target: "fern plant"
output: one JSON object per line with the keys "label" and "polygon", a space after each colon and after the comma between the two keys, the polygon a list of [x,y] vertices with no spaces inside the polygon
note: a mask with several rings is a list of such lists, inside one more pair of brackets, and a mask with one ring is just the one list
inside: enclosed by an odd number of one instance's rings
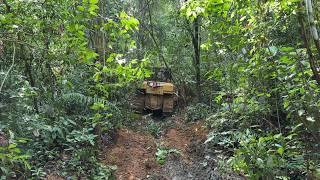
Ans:
{"label": "fern plant", "polygon": [[9,141],[10,143],[6,145],[0,146],[0,158],[1,162],[0,165],[0,169],[1,179],[8,179],[15,178],[13,179],[23,178],[27,177],[29,175],[31,167],[28,161],[30,157],[25,151],[21,149],[20,145],[27,143],[27,139],[23,138],[19,138],[13,139],[14,138],[14,134],[10,130],[10,139]]}

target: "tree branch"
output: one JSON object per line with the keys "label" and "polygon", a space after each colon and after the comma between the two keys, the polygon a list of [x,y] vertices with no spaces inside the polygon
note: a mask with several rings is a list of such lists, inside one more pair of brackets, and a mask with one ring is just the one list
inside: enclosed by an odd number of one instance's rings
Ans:
{"label": "tree branch", "polygon": [[1,94],[2,89],[7,78],[10,72],[13,68],[15,63],[15,59],[16,49],[15,42],[13,45],[13,50],[12,63],[3,80],[0,87],[0,92]]}

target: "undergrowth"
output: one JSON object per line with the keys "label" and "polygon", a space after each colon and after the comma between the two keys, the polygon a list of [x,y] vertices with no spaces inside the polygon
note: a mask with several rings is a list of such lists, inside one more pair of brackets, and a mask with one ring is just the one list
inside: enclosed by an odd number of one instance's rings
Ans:
{"label": "undergrowth", "polygon": [[161,165],[165,164],[166,161],[168,156],[173,153],[177,154],[181,154],[180,153],[177,149],[173,149],[161,146],[162,145],[158,145],[157,150],[155,155],[156,157],[156,161]]}
{"label": "undergrowth", "polygon": [[[102,136],[109,136],[108,132],[121,126],[120,110],[114,104],[97,99],[84,96],[76,92],[75,94],[63,96],[55,102],[59,104],[42,105],[47,108],[42,110],[43,114],[32,114],[32,112],[22,114],[18,111],[7,119],[0,122],[1,131],[0,140],[0,152],[1,162],[0,169],[1,179],[28,179],[32,178],[37,179],[44,178],[50,174],[54,174],[71,179],[76,179],[83,176],[87,179],[108,179],[112,178],[115,167],[111,167],[102,165],[97,158],[99,147],[99,142]],[[21,108],[27,107],[23,98],[26,93],[16,99],[20,100]],[[18,123],[14,125],[10,123],[11,119]],[[29,90],[25,87],[24,91]],[[77,109],[74,107],[82,107]]]}
{"label": "undergrowth", "polygon": [[229,166],[222,167],[228,169],[232,168],[236,172],[244,175],[250,179],[304,179],[310,176],[310,174],[316,174],[319,170],[316,164],[320,164],[318,160],[305,158],[312,152],[306,150],[308,145],[303,139],[301,135],[303,131],[303,124],[299,124],[295,126],[288,126],[284,132],[280,133],[275,130],[271,130],[267,128],[263,129],[263,126],[258,124],[254,125],[255,120],[250,122],[243,120],[253,116],[249,114],[242,114],[229,111],[221,111],[212,115],[207,118],[207,124],[212,130],[209,134],[205,143],[209,145],[212,148],[222,150],[223,154],[230,158],[225,161]]}

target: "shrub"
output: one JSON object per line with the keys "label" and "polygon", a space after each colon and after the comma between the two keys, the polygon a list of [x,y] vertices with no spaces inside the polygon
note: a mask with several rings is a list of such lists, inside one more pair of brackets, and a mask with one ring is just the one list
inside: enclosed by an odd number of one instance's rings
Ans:
{"label": "shrub", "polygon": [[207,117],[210,111],[209,105],[208,107],[206,104],[198,103],[198,104],[190,106],[187,107],[186,118],[187,121],[195,121],[203,119]]}
{"label": "shrub", "polygon": [[207,126],[215,130],[215,132],[218,132],[226,130],[234,129],[239,127],[239,118],[233,113],[229,111],[221,111],[209,116],[206,120],[206,122]]}
{"label": "shrub", "polygon": [[240,142],[240,147],[236,149],[233,157],[228,160],[233,169],[244,174],[251,179],[259,179],[265,177],[272,179],[285,178],[293,176],[297,173],[304,176],[307,171],[306,168],[306,163],[303,156],[302,145],[300,141],[298,140],[297,135],[293,132],[286,136],[281,134],[269,135],[260,137],[247,130],[247,133],[242,135]]}

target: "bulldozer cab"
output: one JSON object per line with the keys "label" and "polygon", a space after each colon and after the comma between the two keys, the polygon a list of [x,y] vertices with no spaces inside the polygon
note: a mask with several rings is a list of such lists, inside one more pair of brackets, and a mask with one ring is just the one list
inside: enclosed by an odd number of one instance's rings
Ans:
{"label": "bulldozer cab", "polygon": [[161,111],[165,114],[169,114],[173,112],[176,100],[177,100],[177,91],[175,85],[171,82],[172,80],[171,71],[165,68],[153,68],[153,72],[154,72],[153,76],[145,80],[142,85],[138,90],[136,97],[136,109],[140,111],[146,110],[157,111]]}
{"label": "bulldozer cab", "polygon": [[172,80],[171,70],[163,67],[154,67],[153,70],[153,75],[149,78],[145,79],[148,81],[152,81],[165,82],[171,82]]}

